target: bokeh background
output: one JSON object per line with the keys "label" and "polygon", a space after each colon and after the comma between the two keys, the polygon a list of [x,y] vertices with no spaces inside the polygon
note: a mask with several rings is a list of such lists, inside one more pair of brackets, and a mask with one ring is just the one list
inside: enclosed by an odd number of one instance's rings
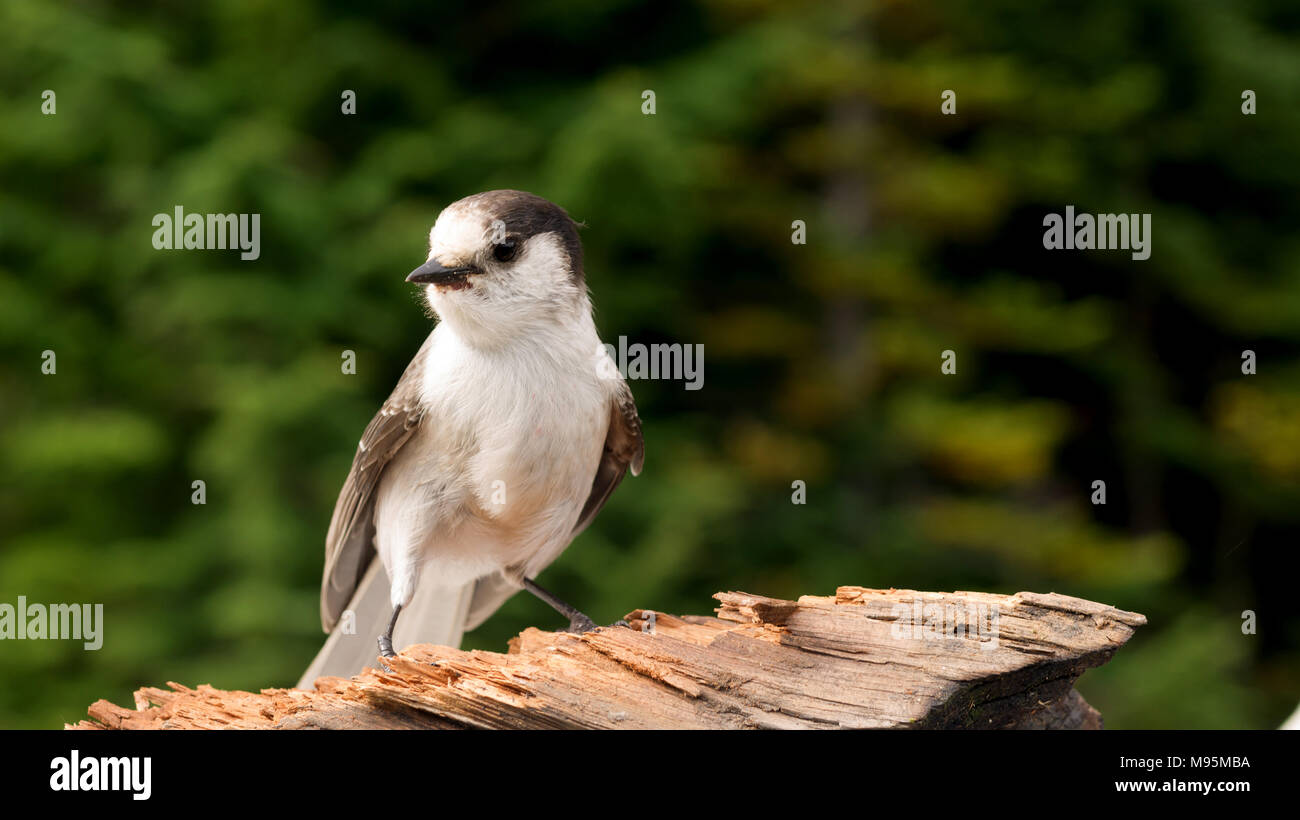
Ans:
{"label": "bokeh background", "polygon": [[[403,276],[424,258],[427,229],[445,203],[480,190],[514,186],[552,198],[584,223],[588,276],[604,338],[705,345],[705,389],[662,380],[632,383],[645,425],[647,465],[541,580],[606,623],[637,607],[706,614],[720,588],[783,596],[831,593],[837,585],[1070,593],[1146,613],[1151,625],[1079,687],[1113,727],[1276,727],[1300,698],[1300,623],[1294,602],[1300,513],[1300,156],[1300,6],[1281,0],[1212,4],[1182,0],[789,3],[769,0],[392,3],[229,0],[198,4],[5,0],[0,22],[0,602],[103,602],[106,638],[98,653],[70,641],[0,642],[0,727],[59,727],[101,696],[126,705],[134,688],[168,681],[242,688],[292,685],[321,643],[316,603],[325,529],[360,433],[430,328]],[[242,263],[234,251],[154,251],[151,218],[180,204],[189,212],[260,212],[262,258]],[[1043,251],[1041,217],[1071,204],[1081,211],[1153,214],[1153,253]],[[561,626],[544,604],[518,596],[465,643],[495,650],[525,625]],[[939,114],[943,90],[956,91],[957,116]],[[57,351],[57,375],[41,375],[42,350]],[[942,350],[957,352],[958,374],[940,374]],[[1257,92],[1258,115],[1241,114],[1242,90]],[[57,114],[41,115],[42,90],[57,92]],[[357,92],[357,114],[340,113],[342,90]],[[1257,351],[1258,374],[1241,374],[1244,349]],[[792,221],[806,221],[807,245],[791,244]],[[341,373],[341,352],[357,352],[357,375]],[[1096,479],[1108,482],[1104,507],[1088,500]],[[807,482],[807,504],[791,504],[792,481]],[[206,481],[207,505],[191,504],[193,480]],[[1242,611],[1256,612],[1259,634],[1242,634]],[[641,113],[645,89],[656,92],[656,114]]]}

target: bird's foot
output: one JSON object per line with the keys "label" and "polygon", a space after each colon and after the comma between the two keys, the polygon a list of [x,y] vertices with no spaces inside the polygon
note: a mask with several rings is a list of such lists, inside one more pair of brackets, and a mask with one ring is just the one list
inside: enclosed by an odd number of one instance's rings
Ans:
{"label": "bird's foot", "polygon": [[[566,632],[577,634],[582,634],[602,627],[596,624],[588,617],[584,615],[580,615],[571,619],[570,624]],[[629,627],[627,621],[621,619],[608,626],[616,626]]]}
{"label": "bird's foot", "polygon": [[387,658],[391,658],[396,656],[390,635],[385,634],[378,637],[378,644],[381,656]]}
{"label": "bird's foot", "polygon": [[578,615],[571,619],[567,632],[577,634],[582,634],[597,629],[597,625],[588,617],[584,615]]}

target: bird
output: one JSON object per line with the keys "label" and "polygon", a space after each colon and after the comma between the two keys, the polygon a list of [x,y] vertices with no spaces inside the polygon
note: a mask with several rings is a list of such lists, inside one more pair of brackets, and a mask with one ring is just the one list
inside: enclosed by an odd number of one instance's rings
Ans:
{"label": "bird", "polygon": [[447,204],[430,229],[427,260],[405,278],[420,287],[434,327],[363,434],[333,512],[326,538],[320,601],[321,626],[329,637],[297,685],[308,690],[320,676],[351,677],[402,647],[419,642],[458,646],[464,633],[478,626],[519,590],[527,590],[569,620],[568,631],[580,633],[598,628],[589,616],[537,584],[536,579],[594,519],[628,472],[638,476],[645,460],[641,423],[631,390],[599,338],[585,276],[579,226],[563,208],[534,193],[494,189]]}

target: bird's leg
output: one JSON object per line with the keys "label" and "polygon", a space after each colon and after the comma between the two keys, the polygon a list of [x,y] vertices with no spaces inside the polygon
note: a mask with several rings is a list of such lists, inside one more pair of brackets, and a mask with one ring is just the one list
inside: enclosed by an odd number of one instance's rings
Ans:
{"label": "bird's leg", "polygon": [[401,605],[396,605],[392,616],[386,630],[378,639],[378,643],[381,655],[386,658],[395,657],[396,654],[393,649],[392,638],[396,622],[401,609]]}
{"label": "bird's leg", "polygon": [[[574,633],[583,633],[596,629],[597,625],[585,614],[528,578],[522,578],[522,584],[525,589],[550,606],[570,621],[570,625],[567,631]],[[623,621],[619,621],[615,625],[628,625]]]}

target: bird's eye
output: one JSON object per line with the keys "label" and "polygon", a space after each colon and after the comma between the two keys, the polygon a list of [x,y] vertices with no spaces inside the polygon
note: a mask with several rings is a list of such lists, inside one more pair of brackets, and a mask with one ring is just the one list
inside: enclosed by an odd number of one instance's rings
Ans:
{"label": "bird's eye", "polygon": [[508,238],[503,241],[493,246],[493,255],[496,260],[500,262],[508,262],[515,257],[517,250],[517,245],[514,239]]}

